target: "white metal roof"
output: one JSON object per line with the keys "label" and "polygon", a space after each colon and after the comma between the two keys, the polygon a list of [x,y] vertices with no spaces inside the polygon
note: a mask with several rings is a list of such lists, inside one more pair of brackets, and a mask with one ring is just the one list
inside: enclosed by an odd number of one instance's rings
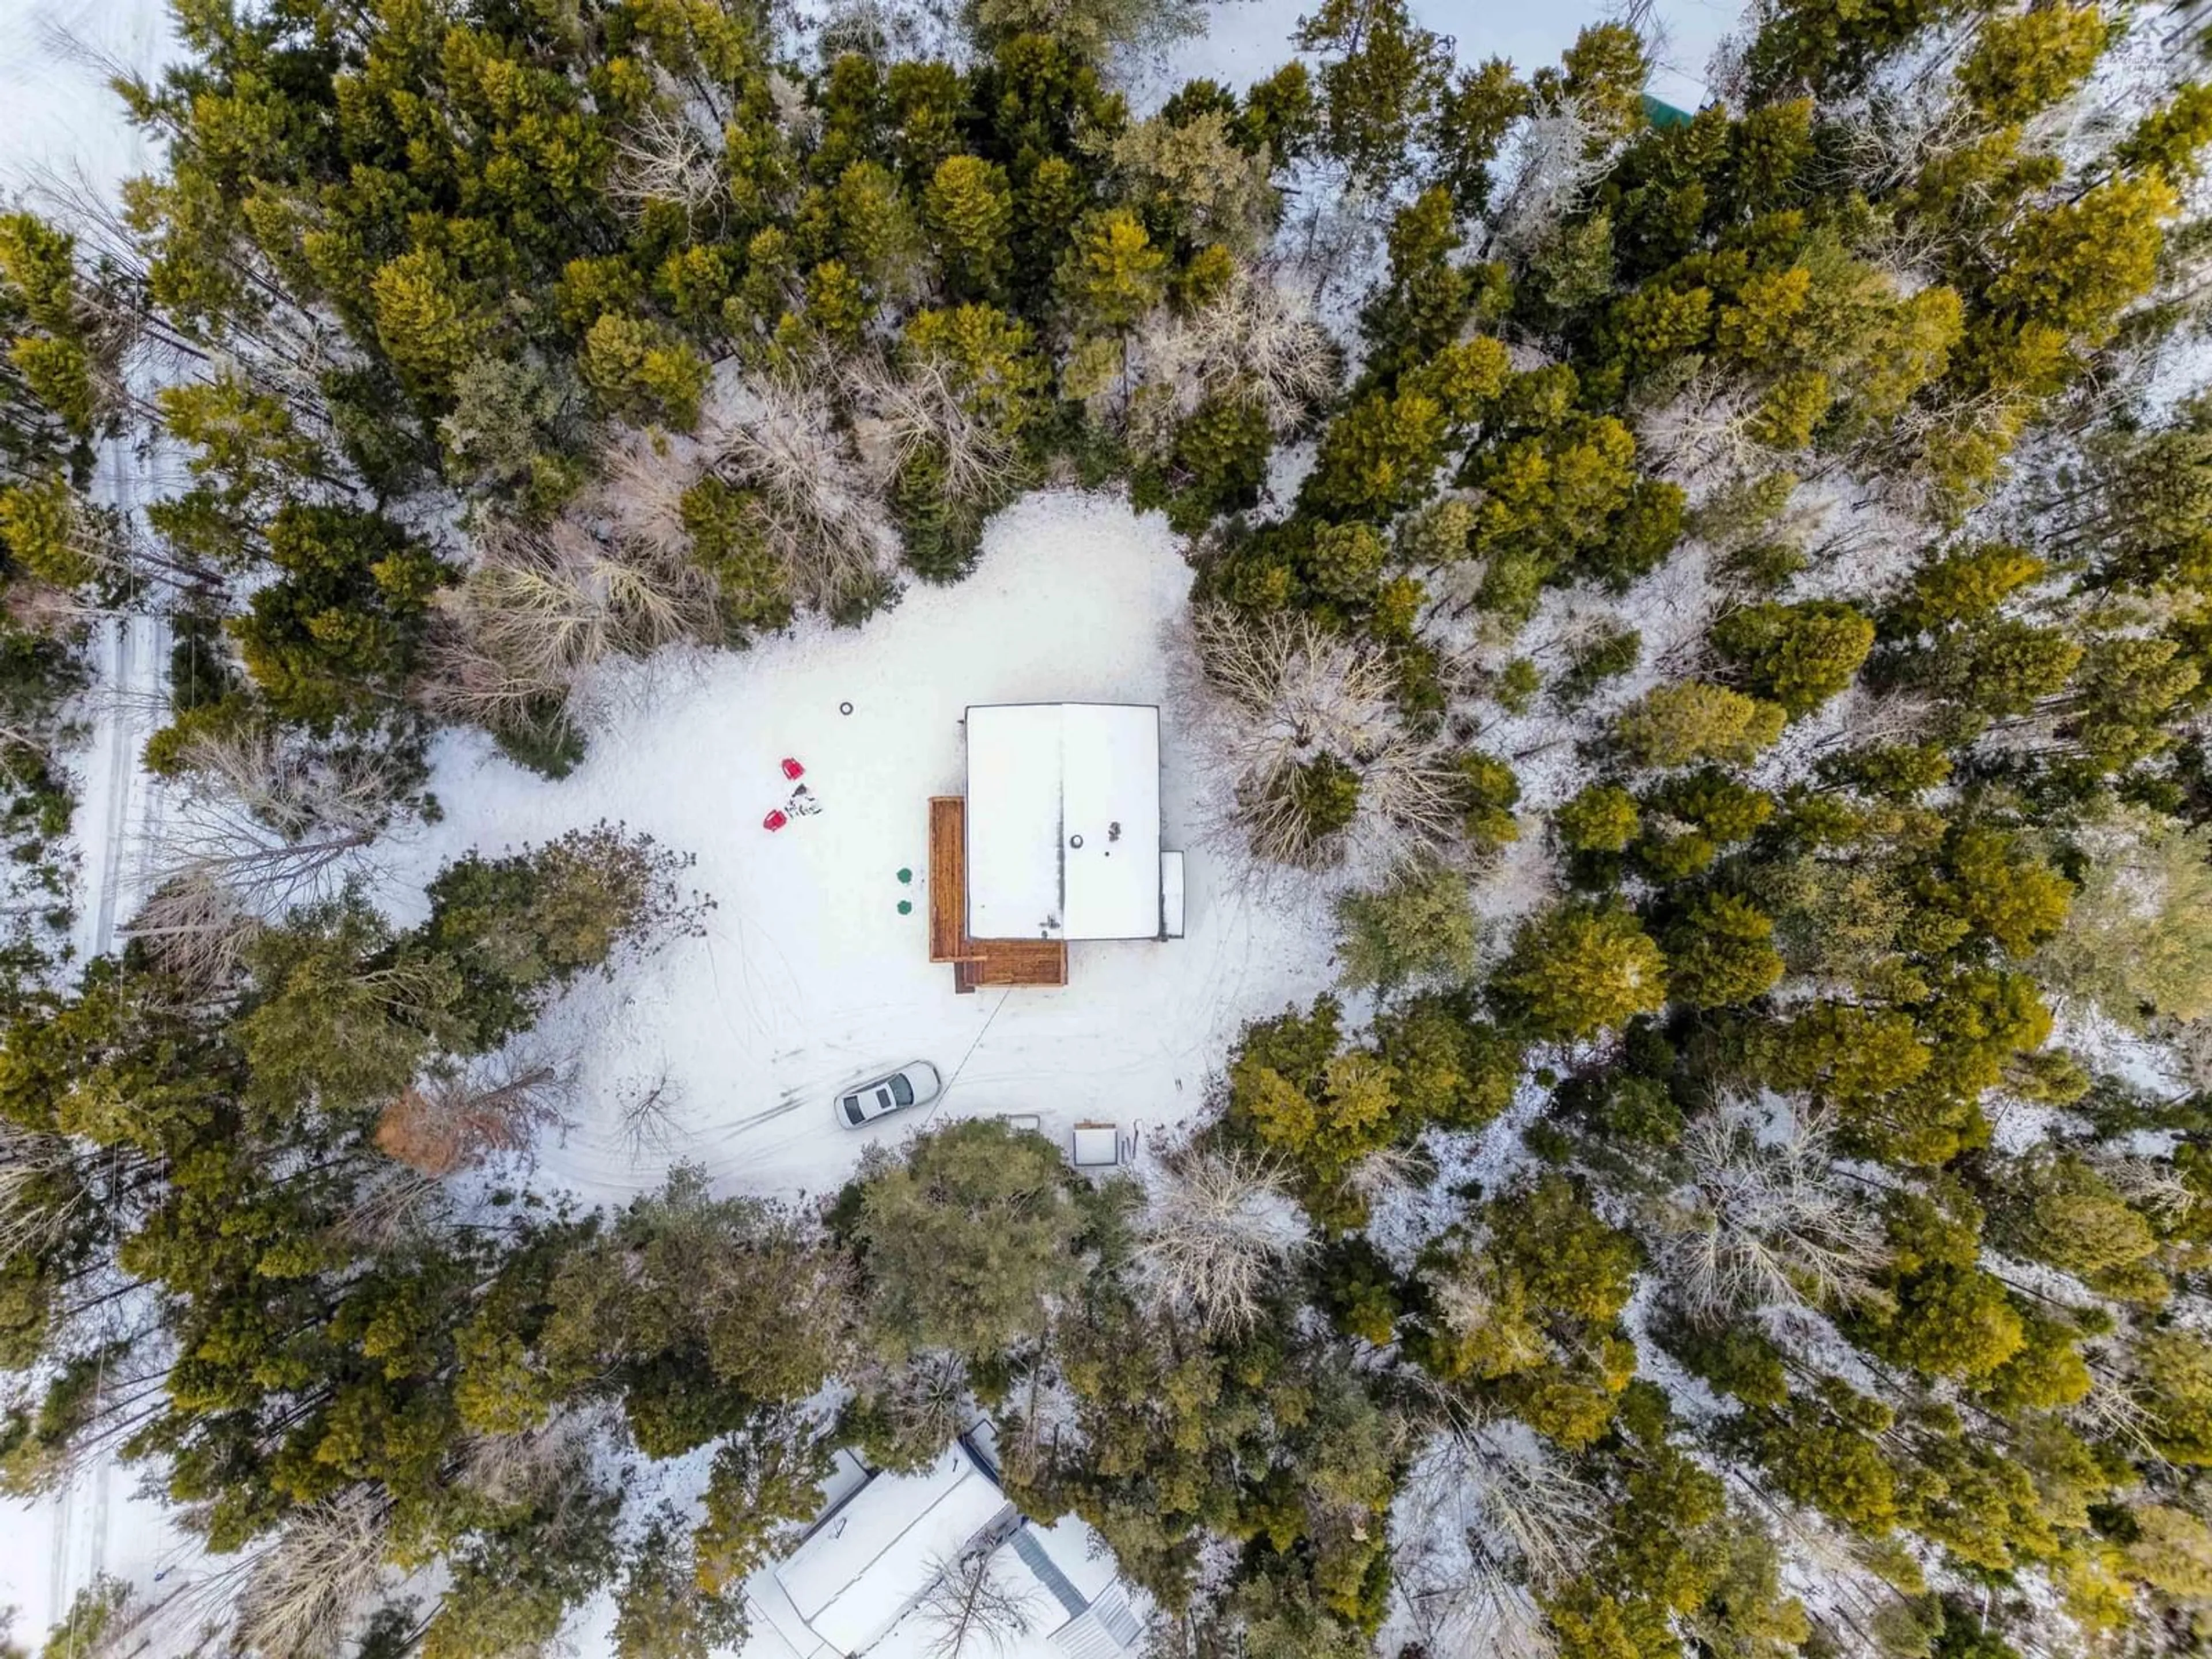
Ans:
{"label": "white metal roof", "polygon": [[967,844],[968,933],[974,939],[1133,939],[1158,937],[1162,927],[1158,713],[1151,706],[1064,703],[972,706],[967,710]]}
{"label": "white metal roof", "polygon": [[814,1633],[841,1654],[859,1654],[882,1637],[933,1579],[936,1571],[1001,1511],[1006,1501],[995,1484],[957,1443],[928,1471],[916,1476],[878,1475],[773,1571],[776,1580]]}

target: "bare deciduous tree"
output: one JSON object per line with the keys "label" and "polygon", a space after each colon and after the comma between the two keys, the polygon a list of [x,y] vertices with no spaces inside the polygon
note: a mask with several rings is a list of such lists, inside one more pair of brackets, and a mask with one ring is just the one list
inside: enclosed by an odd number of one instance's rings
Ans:
{"label": "bare deciduous tree", "polygon": [[1523,258],[1541,245],[1556,226],[1579,205],[1591,187],[1612,168],[1613,152],[1603,142],[1600,123],[1575,95],[1564,94],[1544,101],[1511,133],[1498,173],[1501,181],[1492,217],[1491,246]]}
{"label": "bare deciduous tree", "polygon": [[851,370],[848,383],[856,406],[866,412],[856,422],[879,489],[885,488],[919,453],[933,452],[943,467],[945,494],[963,501],[996,501],[1011,494],[1023,477],[1019,453],[1001,427],[981,416],[948,362],[933,356],[898,368],[879,359],[865,361]]}
{"label": "bare deciduous tree", "polygon": [[147,854],[154,891],[127,931],[146,941],[170,968],[200,983],[227,978],[252,933],[300,906],[329,896],[364,867],[367,850],[389,823],[403,787],[395,760],[358,745],[325,751],[273,729],[238,727],[194,733],[179,757],[180,783],[169,809],[150,834]]}
{"label": "bare deciduous tree", "polygon": [[95,605],[76,591],[43,581],[27,574],[17,574],[0,598],[0,606],[12,623],[27,632],[53,636],[70,635],[87,624],[95,613]]}
{"label": "bare deciduous tree", "polygon": [[700,441],[714,472],[752,492],[749,507],[767,546],[784,567],[794,597],[818,608],[833,609],[883,581],[896,547],[878,490],[840,423],[836,401],[828,386],[792,374],[746,380],[724,376],[711,389],[700,422]]}
{"label": "bare deciduous tree", "polygon": [[78,1175],[79,1155],[74,1145],[64,1136],[28,1131],[9,1125],[0,1127],[0,1256],[35,1258],[66,1236],[72,1217],[94,1197]]}
{"label": "bare deciduous tree", "polygon": [[2194,1210],[2200,1200],[2198,1194],[2173,1164],[2164,1159],[2135,1157],[2118,1157],[2099,1160],[2098,1170],[2130,1206],[2146,1213],[2163,1228],[2172,1228]]}
{"label": "bare deciduous tree", "polygon": [[1035,1589],[1011,1577],[1000,1565],[997,1549],[978,1547],[952,1563],[938,1560],[936,1576],[909,1615],[923,1628],[925,1651],[933,1659],[971,1659],[975,1655],[1003,1653],[1030,1630],[1037,1614]]}
{"label": "bare deciduous tree", "polygon": [[1173,436],[1175,423],[1209,396],[1243,396],[1255,399],[1278,435],[1297,427],[1335,387],[1336,350],[1309,302],[1239,265],[1220,294],[1192,312],[1156,307],[1141,325],[1133,351],[1141,386],[1132,411],[1132,439],[1149,453],[1162,453]]}
{"label": "bare deciduous tree", "polygon": [[658,1070],[623,1079],[616,1088],[614,1103],[620,1140],[633,1167],[666,1158],[685,1136],[678,1115],[682,1102],[682,1088],[664,1063]]}
{"label": "bare deciduous tree", "polygon": [[[1346,862],[1378,877],[1418,853],[1449,854],[1456,848],[1463,822],[1462,781],[1443,739],[1414,733],[1395,700],[1396,672],[1382,647],[1330,631],[1303,613],[1272,612],[1255,618],[1218,606],[1192,613],[1200,731],[1234,786],[1237,817],[1255,854],[1265,860],[1313,869]],[[1296,787],[1300,777],[1318,763],[1334,763],[1358,779],[1357,808],[1347,823],[1317,829]]]}
{"label": "bare deciduous tree", "polygon": [[2132,1455],[2151,1463],[2164,1463],[2165,1456],[2158,1450],[2153,1434],[2152,1413],[2124,1379],[2113,1376],[2100,1365],[2091,1365],[2092,1384],[2088,1393],[2067,1413],[2068,1417],[2086,1434],[2096,1439],[2125,1442]]}
{"label": "bare deciduous tree", "polygon": [[677,561],[688,558],[693,538],[684,520],[684,497],[704,476],[707,459],[695,441],[656,431],[629,433],[610,446],[601,459],[601,472],[592,495],[592,509],[612,525],[617,540],[640,546],[654,559]]}
{"label": "bare deciduous tree", "polygon": [[1300,1212],[1273,1168],[1246,1152],[1190,1152],[1164,1168],[1145,1220],[1139,1260],[1161,1296],[1190,1311],[1209,1334],[1248,1330],[1259,1317],[1264,1291],[1285,1266],[1312,1246]]}
{"label": "bare deciduous tree", "polygon": [[1539,1659],[1553,1650],[1538,1596],[1566,1584],[1583,1569],[1602,1506],[1601,1497],[1526,1429],[1510,1421],[1481,1425],[1456,1419],[1437,1436],[1412,1467],[1393,1519],[1399,1591],[1432,1651],[1498,1656],[1498,1659]]}
{"label": "bare deciduous tree", "polygon": [[1542,1334],[1524,1318],[1511,1314],[1501,1298],[1497,1269],[1488,1255],[1478,1250],[1465,1254],[1451,1265],[1425,1270],[1422,1276],[1437,1316],[1448,1329],[1463,1335],[1481,1337],[1496,1355],[1494,1363],[1500,1371],[1531,1368],[1547,1358]]}
{"label": "bare deciduous tree", "polygon": [[1808,1109],[1771,1124],[1756,1109],[1737,1104],[1702,1115],[1686,1128],[1681,1146],[1692,1170],[1690,1190],[1662,1209],[1660,1260],[1686,1311],[1701,1319],[1779,1304],[1826,1304],[1858,1296],[1884,1259],[1883,1226],[1860,1194],[1844,1189],[1834,1176],[1832,1119]]}
{"label": "bare deciduous tree", "polygon": [[1664,401],[1638,414],[1635,423],[1638,442],[1657,471],[1674,479],[1710,486],[1718,479],[1753,477],[1782,469],[1790,455],[1760,441],[1760,388],[1747,384],[1741,374],[1706,368],[1698,372]]}
{"label": "bare deciduous tree", "polygon": [[374,1166],[337,1224],[337,1231],[368,1252],[383,1249],[428,1229],[445,1217],[447,1207],[447,1192],[437,1177],[407,1165],[395,1163]]}
{"label": "bare deciduous tree", "polygon": [[362,1485],[295,1513],[271,1544],[255,1556],[237,1598],[234,1643],[240,1650],[272,1659],[325,1659],[339,1652],[359,1613],[381,1586],[389,1529],[388,1501],[371,1486]]}
{"label": "bare deciduous tree", "polygon": [[873,1407],[898,1453],[908,1467],[921,1467],[938,1455],[970,1420],[973,1407],[965,1364],[958,1356],[944,1350],[924,1351],[897,1364],[872,1364],[854,1378],[856,1392]]}
{"label": "bare deciduous tree", "polygon": [[538,532],[507,526],[480,538],[481,560],[463,586],[441,598],[447,623],[432,648],[434,668],[424,694],[434,707],[496,729],[511,728],[570,702],[592,670],[617,656],[642,656],[689,639],[715,636],[716,595],[712,576],[688,557],[688,544],[672,549],[641,538],[603,538],[565,518]]}
{"label": "bare deciduous tree", "polygon": [[633,218],[641,218],[654,203],[672,204],[694,218],[710,214],[727,198],[720,128],[708,131],[681,108],[658,101],[649,106],[617,139],[606,185],[608,195]]}
{"label": "bare deciduous tree", "polygon": [[556,1415],[538,1429],[516,1433],[470,1435],[463,1444],[461,1484],[496,1504],[525,1504],[566,1485],[574,1478],[578,1463],[589,1456],[585,1443],[589,1419],[573,1412]]}
{"label": "bare deciduous tree", "polygon": [[1425,1191],[1434,1173],[1434,1162],[1417,1146],[1393,1144],[1376,1148],[1359,1159],[1347,1174],[1343,1185],[1370,1211]]}

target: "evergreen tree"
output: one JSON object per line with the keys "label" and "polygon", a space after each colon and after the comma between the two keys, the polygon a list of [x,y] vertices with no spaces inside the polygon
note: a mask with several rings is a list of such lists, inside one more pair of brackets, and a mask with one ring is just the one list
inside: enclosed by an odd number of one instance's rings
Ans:
{"label": "evergreen tree", "polygon": [[1690,681],[1663,686],[1648,693],[1618,719],[1613,735],[1626,754],[1639,764],[1662,768],[1677,767],[1707,760],[1747,763],[1779,738],[1787,714],[1781,707],[1702,682]]}
{"label": "evergreen tree", "polygon": [[1748,902],[1719,892],[1701,896],[1664,936],[1668,991],[1672,997],[1692,1006],[1711,1007],[1749,1001],[1772,988],[1784,974],[1784,962],[1771,944],[1773,921]]}
{"label": "evergreen tree", "polygon": [[1713,644],[1741,672],[1746,689],[1795,715],[1805,714],[1847,687],[1872,647],[1874,624],[1848,605],[1835,601],[1811,601],[1794,605],[1761,605],[1732,611],[1714,629]]}
{"label": "evergreen tree", "polygon": [[902,1160],[877,1157],[856,1187],[853,1236],[866,1255],[867,1280],[866,1321],[871,1338],[890,1353],[943,1346],[981,1360],[1044,1328],[1048,1297],[1072,1291],[1080,1280],[1083,1218],[1059,1152],[1041,1138],[1010,1130],[998,1119],[978,1119],[952,1124],[920,1139]]}
{"label": "evergreen tree", "polygon": [[945,160],[932,176],[924,197],[924,216],[951,294],[959,300],[994,301],[1001,295],[1011,272],[1012,198],[1004,169],[974,155],[953,155]]}
{"label": "evergreen tree", "polygon": [[1492,992],[1506,1017],[1523,1022],[1538,1036],[1556,1040],[1581,1040],[1662,1006],[1667,994],[1666,960],[1634,917],[1620,910],[1568,902],[1520,927],[1508,958],[1491,981]]}
{"label": "evergreen tree", "polygon": [[1350,989],[1374,988],[1385,993],[1425,979],[1465,979],[1474,969],[1476,932],[1463,876],[1444,866],[1407,869],[1381,890],[1346,894],[1337,903],[1340,979]]}
{"label": "evergreen tree", "polygon": [[1413,167],[1416,140],[1449,89],[1450,53],[1441,38],[1414,22],[1403,0],[1326,0],[1314,13],[1301,19],[1295,42],[1302,52],[1323,55],[1320,80],[1323,112],[1322,143],[1364,190],[1382,195]]}
{"label": "evergreen tree", "polygon": [[1108,332],[1124,332],[1135,325],[1164,295],[1167,253],[1152,246],[1142,222],[1125,209],[1092,215],[1076,231],[1075,238],[1060,268],[1060,283],[1063,301],[1081,328]]}

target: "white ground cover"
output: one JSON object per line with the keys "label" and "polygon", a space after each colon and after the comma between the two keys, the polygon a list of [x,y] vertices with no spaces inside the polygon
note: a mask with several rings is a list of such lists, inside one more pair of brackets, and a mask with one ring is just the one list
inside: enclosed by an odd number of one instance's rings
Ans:
{"label": "white ground cover", "polygon": [[[690,879],[715,902],[704,933],[573,988],[526,1041],[578,1068],[569,1127],[537,1148],[538,1183],[613,1202],[657,1185],[674,1161],[702,1164],[722,1190],[793,1196],[831,1192],[850,1175],[864,1144],[957,1116],[1035,1113],[1056,1140],[1085,1118],[1154,1133],[1192,1115],[1241,1024],[1325,990],[1332,977],[1328,899],[1314,883],[1253,891],[1204,830],[1211,817],[1170,679],[1191,576],[1164,520],[1101,496],[1052,491],[1027,497],[992,522],[979,569],[955,587],[912,587],[895,610],[853,631],[811,624],[743,653],[655,660],[612,682],[584,765],[558,782],[519,769],[472,735],[442,741],[433,783],[447,816],[395,850],[383,896],[404,911],[441,863],[465,853],[543,842],[568,829],[617,819],[698,859]],[[1066,988],[954,993],[950,967],[927,962],[927,798],[961,792],[967,704],[1063,700],[1161,705],[1164,845],[1188,850],[1187,938],[1171,942],[1073,943]],[[949,1082],[939,1104],[854,1132],[831,1120],[838,1086],[916,1058],[934,1061]],[[641,1148],[627,1144],[622,1109],[665,1074],[673,1132]],[[791,793],[778,762],[796,757],[823,811],[767,833],[761,818]]]}

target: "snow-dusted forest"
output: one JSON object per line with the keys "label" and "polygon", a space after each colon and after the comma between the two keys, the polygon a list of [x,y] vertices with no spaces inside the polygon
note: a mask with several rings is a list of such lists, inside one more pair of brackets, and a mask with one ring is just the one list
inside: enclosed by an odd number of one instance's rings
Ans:
{"label": "snow-dusted forest", "polygon": [[[9,851],[0,1047],[0,1490],[25,1506],[0,1565],[27,1653],[391,1656],[1160,1654],[1271,1659],[2010,1659],[2197,1651],[2212,1638],[2212,362],[2205,356],[2212,18],[2193,5],[1763,0],[1739,19],[1646,6],[1563,20],[1376,0],[1203,5],[1191,0],[218,1],[10,24],[35,74],[0,115],[0,755]],[[1158,841],[1182,857],[1158,939],[1060,939],[1058,981],[995,977],[948,890],[933,804],[977,788],[968,710],[1038,703],[1158,708]],[[832,1114],[847,1090],[915,1062],[942,1087],[864,1127]]]}

